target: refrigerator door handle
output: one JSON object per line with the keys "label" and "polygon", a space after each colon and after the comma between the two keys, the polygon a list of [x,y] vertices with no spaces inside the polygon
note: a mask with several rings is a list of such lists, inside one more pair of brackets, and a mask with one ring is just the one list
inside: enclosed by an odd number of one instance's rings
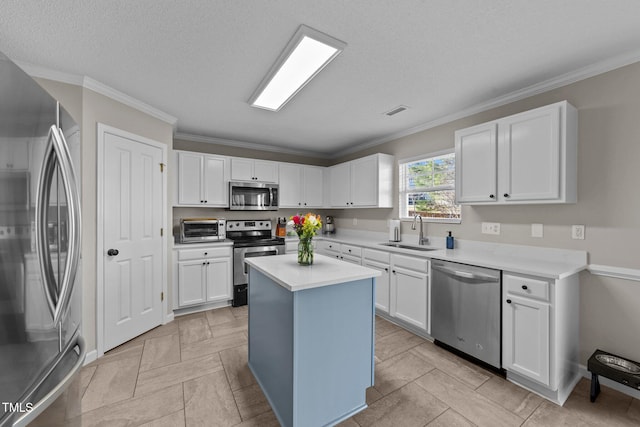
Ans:
{"label": "refrigerator door handle", "polygon": [[[69,305],[77,271],[80,255],[80,203],[77,183],[68,147],[60,128],[53,124],[49,131],[49,138],[39,183],[36,210],[36,223],[37,231],[36,235],[38,254],[48,305],[53,317],[54,324],[58,323],[66,313]],[[56,286],[52,267],[47,234],[47,211],[51,184],[56,163],[59,167],[67,203],[68,227],[68,248],[64,271],[61,278],[60,287]]]}
{"label": "refrigerator door handle", "polygon": [[[77,349],[78,358],[74,365],[59,383],[43,397],[37,402],[33,404],[32,409],[14,421],[13,427],[25,427],[30,423],[66,390],[82,367],[84,363],[86,354],[86,346],[83,338],[77,331],[65,349],[59,355],[58,360],[46,374],[39,379],[38,386],[33,388],[32,393],[39,388],[41,384],[45,381],[65,355],[75,351],[75,346]],[[25,397],[24,402],[32,402],[33,395],[29,394]]]}
{"label": "refrigerator door handle", "polygon": [[55,316],[55,312],[58,299],[58,292],[51,262],[51,256],[48,243],[47,226],[47,213],[49,202],[50,191],[56,164],[56,158],[52,140],[53,138],[52,130],[50,129],[38,185],[36,203],[36,245],[39,264],[42,275],[43,285],[47,303],[52,316]]}

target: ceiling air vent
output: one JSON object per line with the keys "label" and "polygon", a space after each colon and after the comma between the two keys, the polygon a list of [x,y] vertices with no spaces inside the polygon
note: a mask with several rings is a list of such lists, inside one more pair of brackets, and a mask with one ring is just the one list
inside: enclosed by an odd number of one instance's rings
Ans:
{"label": "ceiling air vent", "polygon": [[392,116],[402,112],[408,109],[408,107],[403,105],[401,105],[396,107],[395,107],[392,109],[384,113],[384,114],[388,116]]}

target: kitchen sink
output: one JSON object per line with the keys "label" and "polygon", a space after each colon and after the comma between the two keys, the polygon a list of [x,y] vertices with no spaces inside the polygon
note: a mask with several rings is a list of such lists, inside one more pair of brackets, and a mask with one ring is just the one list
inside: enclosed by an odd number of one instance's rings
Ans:
{"label": "kitchen sink", "polygon": [[385,246],[398,248],[403,249],[415,250],[420,251],[433,251],[438,249],[439,248],[434,248],[417,246],[409,245],[398,243],[389,242],[387,243],[381,243],[381,245]]}

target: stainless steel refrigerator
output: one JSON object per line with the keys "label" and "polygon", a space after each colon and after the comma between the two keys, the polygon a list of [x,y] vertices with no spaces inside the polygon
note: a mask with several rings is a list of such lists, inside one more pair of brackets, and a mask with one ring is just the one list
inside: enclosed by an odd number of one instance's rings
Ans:
{"label": "stainless steel refrigerator", "polygon": [[66,389],[82,365],[85,354],[84,342],[80,334],[81,315],[80,256],[81,244],[79,180],[80,129],[60,104],[4,55],[0,52],[0,406],[0,427],[28,424]]}

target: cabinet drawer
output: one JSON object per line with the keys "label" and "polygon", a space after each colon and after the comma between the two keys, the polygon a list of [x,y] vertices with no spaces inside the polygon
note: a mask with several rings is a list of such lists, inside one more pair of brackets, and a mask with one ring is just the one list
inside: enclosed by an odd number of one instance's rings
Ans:
{"label": "cabinet drawer", "polygon": [[388,264],[390,259],[390,253],[388,252],[376,250],[365,248],[363,251],[363,258],[367,260],[376,261],[383,263]]}
{"label": "cabinet drawer", "polygon": [[338,252],[340,251],[340,244],[338,243],[328,241],[320,240],[322,241],[318,241],[317,248],[320,250]]}
{"label": "cabinet drawer", "polygon": [[503,284],[507,292],[511,294],[525,296],[523,297],[533,298],[544,301],[549,301],[549,282],[542,280],[508,274],[503,274]]}
{"label": "cabinet drawer", "polygon": [[348,255],[352,255],[357,257],[361,257],[362,252],[362,248],[361,247],[344,244],[341,245],[341,250],[342,254]]}
{"label": "cabinet drawer", "polygon": [[191,249],[184,249],[178,251],[178,260],[183,261],[201,259],[206,259],[218,257],[227,257],[231,256],[231,252],[230,247],[224,246],[226,247],[213,248],[209,247],[205,248]]}
{"label": "cabinet drawer", "polygon": [[428,259],[412,257],[394,254],[391,259],[394,267],[401,267],[422,272],[426,273],[428,270]]}

